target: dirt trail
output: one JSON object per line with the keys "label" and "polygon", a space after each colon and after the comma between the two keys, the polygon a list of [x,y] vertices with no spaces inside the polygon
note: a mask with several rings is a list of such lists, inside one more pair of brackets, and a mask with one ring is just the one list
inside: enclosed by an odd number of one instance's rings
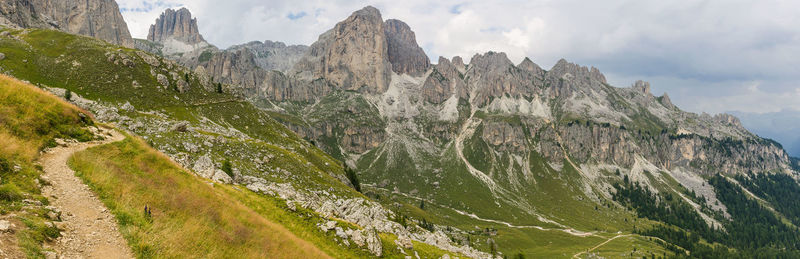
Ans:
{"label": "dirt trail", "polygon": [[612,241],[618,238],[623,237],[632,236],[632,234],[619,234],[595,246],[585,251],[577,253],[578,254],[573,255],[573,258],[580,258],[581,255],[586,253],[591,252],[597,249],[602,246],[603,246]]}
{"label": "dirt trail", "polygon": [[109,130],[104,132],[107,140],[84,143],[71,143],[51,149],[41,155],[40,163],[44,170],[43,178],[52,184],[43,188],[43,194],[50,199],[51,205],[57,208],[62,212],[61,216],[62,222],[58,225],[63,229],[62,236],[50,245],[56,252],[59,258],[134,258],[130,249],[118,230],[116,220],[91,190],[74,173],[67,165],[67,161],[74,153],[95,146],[122,140],[124,136],[117,132]]}

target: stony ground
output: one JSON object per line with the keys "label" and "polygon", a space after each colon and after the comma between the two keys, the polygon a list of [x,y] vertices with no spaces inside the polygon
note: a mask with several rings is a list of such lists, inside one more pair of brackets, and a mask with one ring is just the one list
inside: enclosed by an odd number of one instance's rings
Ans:
{"label": "stony ground", "polygon": [[130,249],[118,230],[116,221],[113,216],[89,188],[76,176],[74,171],[68,167],[67,162],[74,152],[78,152],[90,147],[122,140],[125,136],[113,131],[109,131],[105,140],[86,143],[68,143],[49,150],[42,155],[40,162],[43,167],[44,173],[43,178],[50,182],[51,186],[43,187],[43,194],[51,200],[51,204],[61,211],[61,222],[58,226],[63,229],[62,236],[50,245],[59,258],[133,258]]}

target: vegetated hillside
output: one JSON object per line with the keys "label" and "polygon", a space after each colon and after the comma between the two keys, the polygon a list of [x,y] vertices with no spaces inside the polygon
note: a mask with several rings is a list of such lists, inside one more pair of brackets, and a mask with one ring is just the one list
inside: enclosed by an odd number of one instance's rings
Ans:
{"label": "vegetated hillside", "polygon": [[[323,224],[327,221],[311,210],[300,208],[291,208],[282,200],[262,195],[240,187],[215,183],[185,171],[162,154],[149,148],[143,140],[129,136],[126,140],[89,149],[75,155],[70,162],[71,167],[85,180],[120,221],[121,231],[138,257],[145,258],[157,257],[176,258],[221,258],[233,255],[243,258],[350,258],[369,257],[369,252],[338,245],[333,232],[325,233],[320,231],[316,224]],[[440,257],[444,252],[427,245],[415,243],[415,249],[422,257]],[[382,240],[387,253],[383,257],[392,258],[401,257],[391,239],[387,238]],[[150,216],[143,211],[146,205],[151,211]],[[339,224],[355,226],[343,221]]]}
{"label": "vegetated hillside", "polygon": [[0,63],[0,70],[62,96],[70,95],[73,102],[95,113],[99,121],[115,123],[121,128],[141,136],[149,144],[200,176],[222,183],[231,183],[259,193],[284,200],[289,210],[304,208],[316,212],[312,216],[326,220],[313,230],[327,235],[341,246],[378,255],[392,255],[400,251],[396,247],[401,246],[404,253],[467,255],[471,257],[486,257],[485,253],[455,242],[442,232],[433,233],[412,220],[400,222],[395,213],[355,191],[343,168],[342,164],[272,119],[269,114],[228,91],[230,85],[212,84],[210,78],[155,55],[110,44],[94,39],[48,30],[31,29],[23,30],[1,29],[0,52],[6,56]]}
{"label": "vegetated hillside", "polygon": [[34,258],[43,257],[42,244],[59,236],[59,231],[53,223],[58,218],[47,215],[56,213],[48,207],[49,199],[41,195],[41,187],[49,183],[41,178],[43,168],[35,163],[41,150],[55,146],[57,139],[73,139],[79,141],[93,140],[94,136],[89,128],[94,125],[89,114],[75,106],[31,85],[0,74],[0,224],[9,229],[0,229],[0,257],[17,258],[29,257]]}

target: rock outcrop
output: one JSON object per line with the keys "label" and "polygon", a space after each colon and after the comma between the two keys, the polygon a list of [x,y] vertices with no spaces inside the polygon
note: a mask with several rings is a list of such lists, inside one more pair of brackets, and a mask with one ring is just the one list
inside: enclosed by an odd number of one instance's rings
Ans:
{"label": "rock outcrop", "polygon": [[392,69],[395,73],[402,74],[409,74],[415,76],[420,76],[424,74],[430,66],[430,62],[427,56],[424,52],[422,48],[417,45],[415,34],[407,24],[399,20],[394,19],[390,19],[385,22],[385,31],[388,47],[388,59],[392,65]]}
{"label": "rock outcrop", "polygon": [[153,53],[169,56],[172,56],[180,62],[188,66],[194,67],[202,57],[206,51],[216,51],[216,48],[210,45],[203,37],[199,31],[197,19],[192,17],[191,13],[187,8],[182,8],[178,10],[168,9],[163,12],[150,27],[147,40],[136,40],[136,48]]}
{"label": "rock outcrop", "polygon": [[[543,85],[542,78],[531,72],[516,67],[507,57],[505,53],[489,52],[482,55],[478,54],[473,57],[470,62],[470,68],[464,77],[476,78],[469,83],[470,89],[475,89],[475,105],[482,107],[489,104],[490,101],[504,96],[508,96],[512,98],[523,98],[530,99],[537,95],[541,92]],[[537,65],[526,65],[529,70]]]}
{"label": "rock outcrop", "polygon": [[164,42],[170,39],[174,39],[189,44],[197,44],[205,41],[199,31],[196,18],[192,18],[191,12],[187,8],[182,8],[176,11],[172,9],[165,10],[152,26],[151,24],[147,38],[147,39],[154,42]]}
{"label": "rock outcrop", "polygon": [[131,48],[135,46],[125,22],[119,10],[117,3],[113,0],[2,0],[0,4],[0,14],[5,20],[4,22],[24,28],[37,28],[56,29],[70,33],[93,37],[115,44]]}
{"label": "rock outcrop", "polygon": [[458,63],[452,62],[444,57],[440,57],[437,65],[434,65],[430,74],[426,79],[422,86],[422,94],[426,101],[435,104],[440,104],[455,94],[457,94],[456,98],[466,98],[466,85],[463,79],[463,75],[459,70]]}
{"label": "rock outcrop", "polygon": [[267,40],[263,42],[255,41],[246,44],[233,46],[228,49],[228,51],[236,51],[241,49],[245,49],[253,53],[253,58],[255,65],[264,70],[276,70],[285,73],[289,71],[303,56],[305,54],[309,47],[304,45],[290,45],[288,46],[282,42],[275,42]]}
{"label": "rock outcrop", "polygon": [[390,81],[392,68],[388,58],[388,44],[383,20],[380,13],[376,8],[369,6],[356,12],[327,32],[321,35],[318,41],[311,45],[308,55],[302,59],[294,68],[295,73],[300,73],[308,80],[323,78],[336,88],[339,89],[373,94],[386,92]]}

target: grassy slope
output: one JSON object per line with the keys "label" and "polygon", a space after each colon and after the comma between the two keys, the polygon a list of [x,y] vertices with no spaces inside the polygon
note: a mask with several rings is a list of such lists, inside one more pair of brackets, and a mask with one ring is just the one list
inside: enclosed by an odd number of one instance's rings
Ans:
{"label": "grassy slope", "polygon": [[[39,202],[43,205],[49,204],[47,198],[41,195],[40,184],[41,167],[34,164],[39,155],[39,151],[52,144],[54,138],[74,138],[80,140],[90,140],[92,135],[82,127],[92,123],[88,120],[82,120],[79,114],[84,112],[72,105],[33,86],[0,74],[0,217],[25,227],[16,233],[17,243],[27,257],[41,257],[41,243],[58,235],[58,230],[45,225],[47,211],[40,206],[32,205],[24,200]],[[19,170],[15,170],[14,166],[19,166]],[[12,218],[11,213],[17,214]]]}
{"label": "grassy slope", "polygon": [[[231,187],[211,185],[191,174],[187,173],[155,151],[147,148],[141,140],[129,138],[124,141],[91,149],[77,154],[70,160],[70,164],[101,198],[120,221],[121,230],[138,257],[195,257],[199,256],[218,257],[235,254],[250,258],[272,256],[287,258],[294,257],[326,257],[324,252],[294,235],[284,227],[269,220],[223,191]],[[151,206],[153,213],[151,220],[143,215],[145,205]]]}
{"label": "grassy slope", "polygon": [[[210,183],[183,170],[159,153],[151,149],[141,140],[130,137],[123,141],[89,149],[75,155],[69,163],[100,197],[120,221],[121,231],[139,257],[167,257],[178,258],[209,257],[216,258],[234,255],[245,258],[300,258],[319,257],[352,258],[369,257],[368,253],[358,248],[339,246],[333,237],[333,232],[323,233],[316,228],[316,224],[326,221],[303,209],[292,211],[279,199],[266,197],[238,187]],[[392,235],[382,235],[384,250],[388,258],[403,257],[396,250]],[[438,257],[445,252],[417,242],[415,249],[421,256]],[[151,206],[153,211],[152,220],[145,217],[142,211],[145,205]]]}

